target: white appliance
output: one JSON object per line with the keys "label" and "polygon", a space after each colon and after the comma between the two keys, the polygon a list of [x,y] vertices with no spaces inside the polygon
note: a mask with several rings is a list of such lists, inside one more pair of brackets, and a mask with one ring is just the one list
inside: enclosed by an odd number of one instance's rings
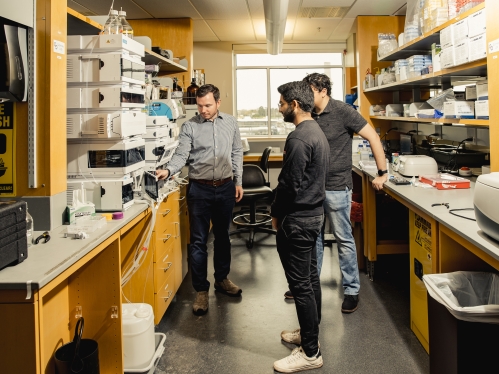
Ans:
{"label": "white appliance", "polygon": [[178,141],[170,142],[168,138],[161,138],[163,139],[150,140],[146,141],[146,148],[145,152],[146,162],[146,170],[155,170],[159,167],[168,163],[171,159],[179,143]]}
{"label": "white appliance", "polygon": [[438,166],[435,160],[431,157],[424,155],[403,155],[399,157],[398,165],[393,168],[404,176],[418,176],[424,174],[438,174]]}
{"label": "white appliance", "polygon": [[72,201],[73,191],[84,188],[86,192],[86,200],[92,202],[95,206],[95,211],[124,211],[134,204],[133,182],[133,178],[127,174],[120,178],[113,178],[103,179],[99,178],[81,179],[68,179],[67,184],[67,189],[68,205],[71,205]]}
{"label": "white appliance", "polygon": [[167,137],[170,137],[170,133],[171,129],[167,126],[157,126],[153,127],[147,127],[147,131],[146,135],[143,136],[144,139],[155,139]]}
{"label": "white appliance", "polygon": [[484,233],[496,240],[499,241],[499,171],[485,175],[481,175],[477,178],[474,190],[474,207],[477,224]]}
{"label": "white appliance", "polygon": [[121,139],[146,134],[146,114],[136,110],[124,110],[105,113],[71,113],[67,114],[67,138],[70,142],[80,138]]}
{"label": "white appliance", "polygon": [[148,127],[165,126],[169,124],[169,120],[167,116],[159,116],[151,115],[153,116],[147,115],[146,118],[146,126]]}
{"label": "white appliance", "polygon": [[67,35],[67,47],[68,53],[74,52],[87,53],[127,51],[131,55],[136,55],[144,58],[144,45],[121,34],[107,34],[105,35],[100,35],[96,36],[88,35]]}
{"label": "white appliance", "polygon": [[138,170],[145,166],[145,140],[141,138],[131,138],[115,142],[93,140],[90,142],[84,139],[77,143],[69,143],[67,146],[67,155],[68,165],[67,170],[68,178],[83,177],[120,177]]}
{"label": "white appliance", "polygon": [[68,112],[81,111],[84,107],[93,110],[110,110],[122,108],[143,108],[145,105],[145,90],[138,88],[128,88],[120,86],[113,86],[109,87],[87,87],[83,88],[67,87],[67,106]]}

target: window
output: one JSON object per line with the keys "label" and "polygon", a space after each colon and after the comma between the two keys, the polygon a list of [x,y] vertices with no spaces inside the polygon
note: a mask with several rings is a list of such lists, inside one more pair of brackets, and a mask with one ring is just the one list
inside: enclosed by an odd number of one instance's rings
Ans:
{"label": "window", "polygon": [[256,137],[285,136],[295,128],[294,124],[284,122],[277,105],[279,101],[280,95],[277,90],[278,86],[288,82],[302,80],[307,74],[320,73],[328,75],[332,83],[332,91],[331,95],[334,99],[343,100],[344,93],[343,88],[343,80],[342,53],[288,53],[279,55],[257,54],[236,54],[235,58],[236,74],[236,110],[241,136],[246,137]]}

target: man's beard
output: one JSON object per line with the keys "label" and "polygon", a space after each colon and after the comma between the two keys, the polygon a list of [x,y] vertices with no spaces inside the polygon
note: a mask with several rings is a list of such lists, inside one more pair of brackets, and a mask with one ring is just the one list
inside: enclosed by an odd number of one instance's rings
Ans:
{"label": "man's beard", "polygon": [[290,106],[283,114],[283,118],[285,122],[293,123],[296,117],[296,115],[294,111]]}

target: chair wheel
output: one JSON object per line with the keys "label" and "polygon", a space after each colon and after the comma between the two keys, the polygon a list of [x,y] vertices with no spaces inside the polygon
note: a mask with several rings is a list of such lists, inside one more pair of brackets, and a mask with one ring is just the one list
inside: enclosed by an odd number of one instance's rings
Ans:
{"label": "chair wheel", "polygon": [[248,249],[252,249],[253,247],[254,241],[252,240],[247,240],[246,245],[246,246]]}

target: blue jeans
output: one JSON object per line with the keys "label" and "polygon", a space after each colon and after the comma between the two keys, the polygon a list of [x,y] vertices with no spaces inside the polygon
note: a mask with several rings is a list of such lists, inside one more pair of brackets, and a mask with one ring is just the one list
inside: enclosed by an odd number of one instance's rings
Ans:
{"label": "blue jeans", "polygon": [[317,262],[315,244],[323,223],[323,215],[308,217],[296,217],[288,215],[284,218],[276,235],[277,250],[288,282],[289,289],[293,294],[300,327],[301,344],[308,357],[317,353],[318,349],[319,325],[321,318],[321,292],[319,276],[317,272]]}
{"label": "blue jeans", "polygon": [[221,281],[227,277],[230,271],[231,257],[231,245],[229,235],[229,229],[232,218],[232,213],[235,203],[235,185],[232,180],[218,187],[191,182],[187,195],[187,201],[189,213],[190,229],[190,243],[189,247],[191,276],[194,289],[198,292],[210,290],[210,283],[207,279],[207,264],[208,260],[207,243],[211,220],[214,236],[214,275],[215,281]]}
{"label": "blue jeans", "polygon": [[[356,248],[351,225],[350,218],[352,195],[352,191],[347,188],[342,191],[326,191],[326,198],[324,202],[324,211],[332,226],[332,230],[337,243],[339,258],[339,263],[342,274],[342,282],[344,290],[344,295],[358,295],[360,288],[359,272],[358,268]],[[317,240],[316,246],[317,252],[318,272],[320,276],[322,266],[324,250],[324,225],[322,231]]]}

